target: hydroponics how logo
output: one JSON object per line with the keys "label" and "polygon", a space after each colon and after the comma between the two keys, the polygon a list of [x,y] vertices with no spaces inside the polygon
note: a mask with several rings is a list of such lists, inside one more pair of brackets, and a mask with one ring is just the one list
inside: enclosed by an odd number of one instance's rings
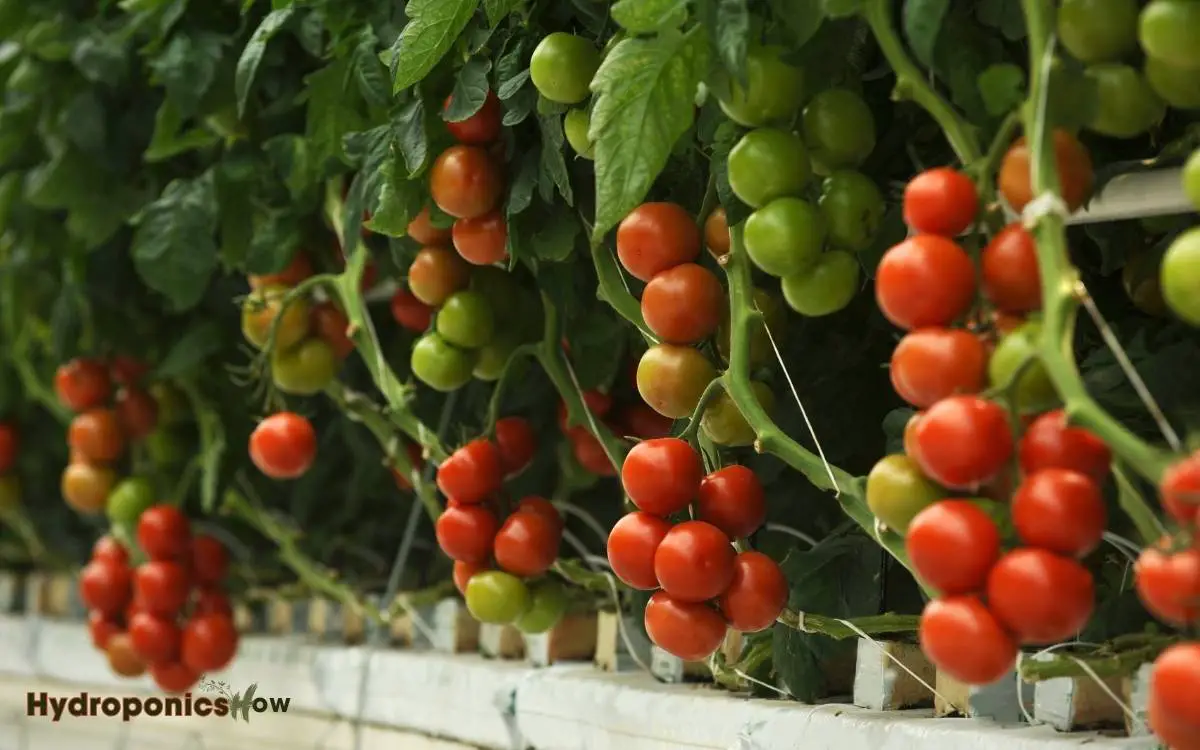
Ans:
{"label": "hydroponics how logo", "polygon": [[203,680],[198,687],[205,692],[218,694],[215,698],[201,696],[195,697],[189,692],[181,696],[149,697],[134,696],[120,697],[91,695],[85,691],[73,696],[52,696],[45,692],[27,692],[27,716],[49,718],[55,723],[65,716],[78,717],[119,717],[126,722],[140,716],[157,717],[229,717],[248,722],[252,713],[286,713],[290,705],[290,698],[272,698],[256,695],[257,685],[252,683],[245,691],[235,692],[223,681]]}
{"label": "hydroponics how logo", "polygon": [[251,713],[286,713],[290,705],[290,698],[269,698],[256,695],[257,684],[253,683],[243,692],[234,692],[227,683],[205,679],[200,682],[199,687],[203,691],[220,695],[215,702],[224,704],[229,715],[236,721],[240,718],[248,723]]}

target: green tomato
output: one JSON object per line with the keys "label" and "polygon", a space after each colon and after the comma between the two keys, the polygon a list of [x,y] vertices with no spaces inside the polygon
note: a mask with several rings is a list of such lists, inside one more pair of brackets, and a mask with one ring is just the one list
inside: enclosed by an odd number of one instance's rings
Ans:
{"label": "green tomato", "polygon": [[839,250],[832,250],[821,255],[813,266],[797,274],[785,277],[780,284],[785,301],[797,313],[811,317],[818,317],[838,312],[848,305],[859,288],[859,263],[852,253]]}
{"label": "green tomato", "polygon": [[880,190],[871,179],[857,171],[842,170],[835,172],[823,181],[819,206],[826,220],[829,243],[837,248],[856,251],[863,251],[870,247],[877,237],[885,210],[884,198]]}
{"label": "green tomato", "polygon": [[800,198],[785,197],[777,198],[751,214],[746,221],[744,229],[744,246],[751,260],[761,271],[773,276],[780,277],[800,272],[813,264],[821,252],[826,236],[825,220],[816,207]]}
{"label": "green tomato", "polygon": [[0,512],[9,512],[15,509],[21,505],[21,488],[19,478],[15,475],[9,474],[0,476]]}
{"label": "green tomato", "polygon": [[[762,365],[773,358],[773,350],[771,346],[771,335],[780,347],[786,331],[787,319],[786,311],[780,297],[757,287],[753,292],[754,303],[763,316],[762,321],[751,325],[749,349],[749,356],[752,367]],[[728,362],[730,358],[730,318],[726,308],[722,323],[718,330],[717,340],[718,350],[724,360]],[[770,329],[770,337],[766,329]]]}
{"label": "green tomato", "polygon": [[1178,67],[1195,69],[1200,68],[1200,46],[1197,42],[1200,37],[1200,4],[1192,0],[1153,0],[1141,10],[1138,27],[1138,39],[1147,56],[1156,58]]}
{"label": "green tomato", "polygon": [[495,624],[509,624],[518,618],[529,608],[531,601],[530,593],[525,583],[517,577],[502,571],[490,570],[477,573],[467,582],[465,598],[468,610],[475,619],[482,623]]}
{"label": "green tomato", "polygon": [[1059,40],[1074,58],[1085,63],[1093,63],[1117,61],[1133,50],[1137,42],[1138,7],[1135,0],[1062,0],[1057,13],[1057,28]]}
{"label": "green tomato", "polygon": [[595,46],[587,39],[564,32],[555,32],[544,37],[534,50],[530,63],[530,77],[536,89],[547,100],[563,104],[576,104],[586,100],[590,93],[590,83],[600,64],[601,56]]}
{"label": "green tomato", "polygon": [[561,620],[567,609],[569,601],[564,588],[559,582],[553,579],[546,579],[532,587],[529,606],[522,614],[518,616],[513,624],[521,633],[534,634],[547,632]]}
{"label": "green tomato", "polygon": [[803,132],[814,165],[818,165],[826,172],[838,169],[859,167],[875,147],[876,135],[873,114],[861,96],[849,89],[835,88],[818,93],[803,111]]}
{"label": "green tomato", "polygon": [[719,81],[716,91],[722,111],[735,122],[746,127],[760,127],[765,125],[789,122],[805,99],[805,78],[803,70],[784,62],[780,57],[781,49],[773,47],[753,47],[747,53],[745,63],[746,87],[727,75]]}
{"label": "green tomato", "polygon": [[586,110],[581,108],[576,108],[567,112],[563,120],[564,131],[568,142],[574,151],[580,156],[589,160],[594,158],[594,146],[589,137],[590,118]]}
{"label": "green tomato", "polygon": [[[1038,413],[1058,406],[1059,398],[1047,371],[1038,354],[1042,328],[1041,322],[1036,319],[1030,319],[1000,339],[988,363],[989,380],[993,388],[1006,389],[1013,399],[1017,411],[1023,414]],[[1014,379],[1022,368],[1019,379],[1014,383]]]}
{"label": "green tomato", "polygon": [[478,350],[478,358],[473,371],[473,375],[476,379],[489,382],[493,382],[499,379],[513,352],[519,345],[515,337],[507,332],[503,332],[494,337],[492,341]]}
{"label": "green tomato", "polygon": [[274,385],[283,393],[295,395],[313,395],[322,391],[334,381],[338,370],[339,361],[331,346],[321,338],[308,338],[291,349],[286,350],[276,349],[271,355],[271,374]]}
{"label": "green tomato", "polygon": [[492,339],[494,332],[494,322],[492,309],[487,300],[482,294],[468,290],[455,293],[446,299],[442,307],[438,310],[435,325],[436,330],[447,342],[463,348],[474,349],[484,346]]}
{"label": "green tomato", "polygon": [[1190,155],[1183,168],[1183,184],[1184,192],[1195,207],[1200,211],[1200,149],[1198,149]]}
{"label": "green tomato", "polygon": [[1129,65],[1118,63],[1099,63],[1088,67],[1085,74],[1094,84],[1097,95],[1097,107],[1087,127],[1094,132],[1114,138],[1132,138],[1145,132],[1162,120],[1166,112],[1166,105],[1151,88],[1145,77]]}
{"label": "green tomato", "polygon": [[109,494],[106,509],[107,516],[111,524],[126,525],[135,524],[145,510],[158,502],[152,482],[143,477],[131,477],[121,481]]}
{"label": "green tomato", "polygon": [[1160,279],[1163,296],[1168,307],[1180,319],[1194,326],[1200,326],[1200,227],[1189,230],[1178,236],[1168,248],[1162,260]]}
{"label": "green tomato", "polygon": [[866,501],[873,514],[890,529],[902,535],[906,533],[913,518],[923,509],[946,496],[946,491],[923,475],[916,462],[905,454],[893,454],[885,457],[876,463],[868,475],[866,486]]}
{"label": "green tomato", "polygon": [[145,438],[143,442],[152,461],[156,465],[162,467],[171,467],[182,463],[186,456],[183,440],[167,425],[160,421],[159,426]]}
{"label": "green tomato", "polygon": [[1170,106],[1179,109],[1200,109],[1200,70],[1177,67],[1152,57],[1146,57],[1143,73],[1152,90]]}
{"label": "green tomato", "polygon": [[811,167],[807,151],[801,138],[793,133],[775,128],[760,128],[745,134],[730,151],[728,159],[728,178],[730,186],[737,197],[752,208],[760,208],[776,198],[800,195],[811,176]]}
{"label": "green tomato", "polygon": [[[756,438],[756,434],[745,418],[728,392],[722,392],[708,404],[701,421],[701,428],[715,444],[731,447],[749,446],[753,444]],[[774,396],[768,385],[756,381],[751,384],[754,393],[763,409],[769,413],[774,407]]]}
{"label": "green tomato", "polygon": [[436,332],[430,332],[418,339],[412,347],[410,364],[412,373],[423,383],[440,392],[450,392],[458,389],[469,383],[478,356],[476,352],[461,349],[452,345]]}

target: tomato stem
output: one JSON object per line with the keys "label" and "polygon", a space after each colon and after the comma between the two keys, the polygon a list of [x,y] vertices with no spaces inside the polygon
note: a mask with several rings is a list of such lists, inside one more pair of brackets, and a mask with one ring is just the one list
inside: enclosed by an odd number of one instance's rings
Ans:
{"label": "tomato stem", "polygon": [[678,437],[683,440],[694,443],[702,422],[705,411],[712,400],[725,391],[725,384],[720,376],[710,381],[703,392],[685,428]]}
{"label": "tomato stem", "polygon": [[651,346],[658,343],[658,339],[649,329],[642,315],[639,301],[631,293],[626,286],[615,256],[606,243],[598,242],[591,245],[591,253],[598,280],[597,298],[607,303],[623,318],[638,329],[646,342]]}
{"label": "tomato stem", "polygon": [[786,626],[805,633],[822,635],[836,639],[860,637],[860,632],[869,635],[911,633],[917,630],[920,619],[920,615],[906,615],[890,613],[843,620],[835,618],[787,609],[781,614],[777,621]]}
{"label": "tomato stem", "polygon": [[1121,648],[1116,642],[1103,646],[1089,654],[1055,654],[1043,659],[1021,659],[1019,666],[1020,679],[1025,682],[1034,682],[1063,677],[1090,677],[1111,678],[1127,676],[1136,672],[1142,665],[1152,662],[1159,653],[1181,639],[1173,635],[1146,635],[1141,639],[1142,645],[1127,649]]}

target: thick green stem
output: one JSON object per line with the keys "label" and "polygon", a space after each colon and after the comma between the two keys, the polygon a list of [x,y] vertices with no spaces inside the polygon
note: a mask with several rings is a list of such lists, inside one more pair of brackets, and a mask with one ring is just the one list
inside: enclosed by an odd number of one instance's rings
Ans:
{"label": "thick green stem", "polygon": [[725,390],[725,383],[722,378],[718,377],[712,380],[703,392],[684,430],[678,437],[683,440],[693,441],[699,431],[704,414],[709,404]]}
{"label": "thick green stem", "polygon": [[1109,653],[1099,653],[1075,655],[1059,654],[1044,660],[1022,659],[1018,670],[1022,680],[1026,682],[1035,682],[1062,677],[1089,678],[1088,669],[1100,678],[1124,677],[1135,673],[1141,665],[1152,662],[1161,652],[1179,640],[1173,636],[1154,636],[1142,639],[1143,643],[1127,650],[1119,650]]}
{"label": "thick green stem", "polygon": [[841,619],[790,610],[785,610],[776,621],[786,626],[805,633],[822,635],[836,639],[859,637],[863,634],[871,635],[906,634],[916,632],[919,625],[920,617],[916,615],[887,614],[842,620]]}
{"label": "thick green stem", "polygon": [[597,298],[609,304],[619,315],[637,328],[649,345],[658,344],[658,339],[649,329],[642,315],[639,301],[629,292],[622,277],[616,258],[605,243],[597,242],[592,245],[591,253],[598,280]]}

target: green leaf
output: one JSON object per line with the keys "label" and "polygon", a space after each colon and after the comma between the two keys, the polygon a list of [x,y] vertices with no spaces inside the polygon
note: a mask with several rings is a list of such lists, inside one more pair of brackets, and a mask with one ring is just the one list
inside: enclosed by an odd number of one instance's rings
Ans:
{"label": "green leaf", "polygon": [[5,233],[14,206],[21,197],[23,174],[16,172],[9,172],[0,177],[0,237]]}
{"label": "green leaf", "polygon": [[473,57],[459,70],[451,96],[450,106],[443,111],[442,118],[448,122],[461,122],[476,114],[482,107],[486,101],[489,90],[488,75],[491,69],[491,61],[481,57]]}
{"label": "green leaf", "polygon": [[927,67],[932,65],[935,46],[945,17],[949,7],[949,0],[906,0],[903,9],[903,27],[905,36],[917,60]]}
{"label": "green leaf", "polygon": [[589,135],[595,145],[596,215],[594,238],[602,237],[644,199],[654,181],[665,166],[676,142],[692,125],[696,88],[707,68],[707,43],[703,34],[694,29],[685,34],[667,32],[654,39],[626,38],[611,50],[593,79],[592,89],[595,94]]}
{"label": "green leaf", "polygon": [[89,36],[84,37],[78,41],[72,54],[72,62],[82,75],[89,81],[102,83],[116,87],[128,73],[130,56],[126,36],[119,34],[108,34],[94,29]]}
{"label": "green leaf", "polygon": [[106,125],[108,115],[96,91],[90,88],[82,91],[72,98],[63,109],[59,117],[59,126],[70,141],[83,152],[98,160],[102,160],[109,156],[107,143],[108,137]]}
{"label": "green leaf", "polygon": [[359,35],[359,41],[353,53],[353,69],[359,89],[365,101],[376,107],[388,107],[392,101],[392,94],[388,79],[388,72],[379,58],[377,49],[378,39],[372,28],[368,26],[363,28]]}
{"label": "green leaf", "polygon": [[363,130],[365,125],[365,117],[357,105],[356,98],[347,97],[346,86],[349,82],[349,61],[342,58],[309,75],[306,80],[308,85],[307,131],[315,165],[323,169],[328,159],[344,159],[343,139],[346,134]]}
{"label": "green leaf", "polygon": [[576,240],[581,232],[580,223],[567,211],[556,211],[545,221],[540,223],[539,227],[530,239],[530,245],[536,257],[544,261],[559,262],[564,261],[571,257],[576,247]]}
{"label": "green leaf", "polygon": [[188,310],[200,301],[217,266],[217,249],[214,237],[217,227],[217,202],[213,176],[207,173],[197,179],[172,181],[159,198],[149,205],[136,220],[136,228],[131,247],[131,254],[138,274],[147,286],[165,296],[176,311]]}
{"label": "green leaf", "polygon": [[73,149],[67,148],[56,155],[48,162],[33,169],[27,175],[26,198],[31,205],[45,210],[68,209],[88,202],[93,196],[105,194],[106,182],[102,173],[92,160]]}
{"label": "green leaf", "polygon": [[522,154],[514,176],[511,182],[506,202],[506,216],[512,217],[523,212],[531,205],[534,192],[538,184],[540,169],[540,156],[528,151]]}
{"label": "green leaf", "polygon": [[411,0],[404,9],[410,19],[392,47],[393,92],[398,92],[412,86],[423,79],[442,59],[466,27],[478,5],[478,0]]}
{"label": "green leaf", "polygon": [[864,0],[821,0],[821,6],[824,13],[831,18],[847,18],[861,12]]}
{"label": "green leaf", "polygon": [[396,143],[405,163],[410,178],[418,175],[424,170],[429,154],[429,143],[425,123],[425,111],[423,101],[416,95],[392,118],[391,125]]}
{"label": "green leaf", "polygon": [[172,100],[164,99],[155,116],[155,126],[151,141],[143,155],[146,161],[152,163],[164,161],[182,153],[211,146],[220,142],[220,137],[205,128],[195,128],[182,132],[183,118]]}
{"label": "green leaf", "polygon": [[495,27],[508,15],[518,10],[523,9],[526,4],[526,0],[483,0],[483,7],[490,26]]}
{"label": "green leaf", "polygon": [[239,116],[244,114],[247,100],[268,42],[291,18],[294,12],[294,8],[289,7],[267,13],[260,23],[243,50],[236,67],[235,84]]}
{"label": "green leaf", "polygon": [[168,351],[153,372],[153,380],[161,380],[179,378],[190,374],[214,354],[221,350],[225,339],[221,326],[213,320],[205,320],[194,326],[181,336]]}
{"label": "green leaf", "polygon": [[627,31],[637,34],[653,33],[666,28],[679,28],[687,19],[687,4],[685,0],[620,0],[611,6],[610,12],[614,21]]}
{"label": "green leaf", "polygon": [[405,179],[404,175],[406,164],[401,163],[401,156],[389,160],[385,168],[384,180],[378,201],[373,210],[371,220],[365,225],[373,232],[396,238],[407,236],[407,226],[420,211],[426,198],[426,189],[420,180]]}
{"label": "green leaf", "polygon": [[553,202],[553,191],[555,186],[569,207],[575,202],[564,156],[565,137],[561,117],[554,115],[543,115],[537,118],[542,139],[540,154],[538,187],[540,195],[548,203]]}
{"label": "green leaf", "polygon": [[1021,6],[1021,0],[978,0],[975,6],[976,15],[980,22],[990,27],[998,30],[1010,41],[1019,41],[1025,38],[1027,32],[1023,10]]}
{"label": "green leaf", "polygon": [[536,109],[539,97],[533,86],[526,86],[520,88],[514,95],[505,102],[505,112],[502,119],[503,125],[511,127],[519,124],[528,118]]}
{"label": "green leaf", "polygon": [[745,66],[750,30],[750,17],[745,0],[715,0],[715,22],[707,28],[710,36],[714,38],[719,56],[726,70],[738,81],[745,81]]}
{"label": "green leaf", "polygon": [[309,144],[303,137],[289,134],[283,134],[270,139],[263,144],[263,148],[294,201],[301,202],[305,196],[310,195],[319,182],[321,176],[316,170],[310,157]]}
{"label": "green leaf", "polygon": [[820,3],[809,0],[770,0],[770,4],[776,18],[781,19],[791,36],[790,42],[793,46],[798,47],[802,46],[814,36],[826,18],[824,11]]}
{"label": "green leaf", "polygon": [[287,209],[268,208],[257,213],[254,222],[254,228],[245,265],[246,272],[254,274],[276,273],[284,269],[294,255],[297,247],[301,242],[300,228],[295,215]]}
{"label": "green leaf", "polygon": [[1025,100],[1025,78],[1023,69],[1011,63],[1002,63],[989,66],[978,77],[978,87],[988,114],[994,117],[1002,117]]}
{"label": "green leaf", "polygon": [[740,223],[748,217],[752,210],[733,194],[729,181],[727,165],[729,153],[741,137],[744,131],[735,124],[727,120],[717,128],[710,161],[715,177],[715,185],[719,201],[726,211],[728,224],[732,226]]}
{"label": "green leaf", "polygon": [[227,39],[209,32],[198,32],[194,34],[179,33],[175,35],[163,51],[150,64],[155,80],[166,88],[168,97],[172,99],[185,118],[195,114],[202,99],[215,79]]}

